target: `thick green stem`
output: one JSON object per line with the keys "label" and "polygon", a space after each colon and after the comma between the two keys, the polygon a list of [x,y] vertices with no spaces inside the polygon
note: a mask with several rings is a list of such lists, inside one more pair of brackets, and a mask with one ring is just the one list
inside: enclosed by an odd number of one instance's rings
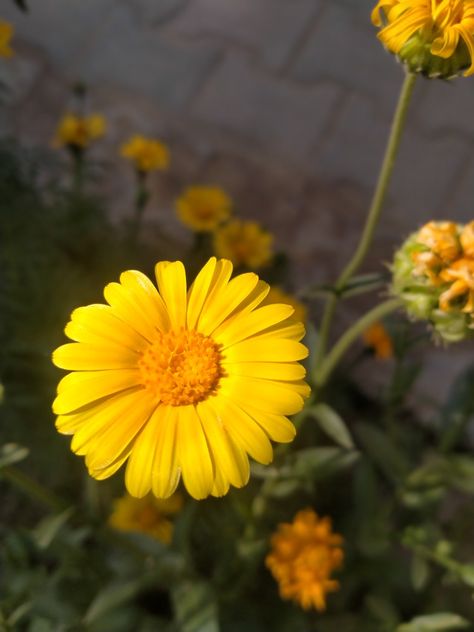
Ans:
{"label": "thick green stem", "polygon": [[355,274],[363,262],[372,242],[375,230],[381,213],[393,170],[401,139],[409,104],[416,78],[416,74],[408,73],[402,86],[387,145],[384,158],[364,228],[355,252],[350,260],[341,273],[335,285],[335,292],[327,301],[321,323],[318,348],[315,361],[317,367],[325,354],[332,321],[338,300],[338,294],[342,292],[350,278]]}
{"label": "thick green stem", "polygon": [[355,340],[357,340],[366,329],[379,320],[383,318],[397,309],[402,305],[401,299],[390,299],[372,309],[350,327],[340,338],[323,361],[316,373],[316,386],[321,387],[325,385],[334,369],[342,357]]}
{"label": "thick green stem", "polygon": [[63,509],[68,506],[64,501],[56,496],[56,495],[33,479],[27,474],[13,466],[6,466],[0,470],[0,476],[8,481],[18,489],[27,495],[32,499],[39,502],[55,512]]}

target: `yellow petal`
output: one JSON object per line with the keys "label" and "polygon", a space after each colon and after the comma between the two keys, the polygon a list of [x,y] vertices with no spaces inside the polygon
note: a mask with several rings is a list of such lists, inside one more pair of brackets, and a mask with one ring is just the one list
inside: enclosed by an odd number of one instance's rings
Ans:
{"label": "yellow petal", "polygon": [[127,348],[104,341],[101,345],[94,345],[86,343],[68,343],[59,347],[53,352],[52,359],[54,364],[60,368],[78,371],[117,369],[130,369],[136,367],[140,354]]}
{"label": "yellow petal", "polygon": [[84,406],[104,397],[112,395],[120,391],[139,386],[140,375],[138,370],[112,370],[110,371],[97,371],[72,373],[64,377],[58,385],[58,395],[53,403],[53,410],[55,414],[62,415],[71,413]]}
{"label": "yellow petal", "polygon": [[287,363],[279,362],[241,362],[227,363],[224,359],[222,366],[226,374],[230,376],[236,375],[237,376],[290,381],[295,380],[303,380],[306,374],[306,370],[301,364],[294,362]]}
{"label": "yellow petal", "polygon": [[294,340],[282,339],[270,336],[258,336],[258,337],[247,339],[232,346],[225,350],[224,357],[226,363],[245,362],[294,362],[308,357],[308,350],[304,345]]}
{"label": "yellow petal", "polygon": [[184,327],[186,323],[187,297],[186,280],[186,274],[182,262],[178,261],[174,262],[159,262],[155,268],[155,272],[159,290],[167,309],[172,327],[175,328]]}
{"label": "yellow petal", "polygon": [[244,315],[238,313],[234,317],[223,322],[212,334],[213,338],[225,348],[263,331],[285,320],[291,316],[294,311],[293,306],[282,304],[274,304],[264,306]]}
{"label": "yellow petal", "polygon": [[209,336],[225,319],[231,312],[245,300],[254,289],[259,281],[258,276],[253,273],[246,273],[238,276],[231,280],[226,287],[221,290],[207,306],[203,309],[199,322],[198,328],[199,332]]}
{"label": "yellow petal", "polygon": [[190,287],[188,294],[187,323],[188,330],[195,328],[210,289],[219,273],[217,266],[217,261],[215,257],[212,257],[201,270]]}
{"label": "yellow petal", "polygon": [[250,402],[257,409],[279,415],[289,415],[297,413],[302,409],[304,402],[302,396],[291,387],[291,383],[287,386],[275,381],[265,380],[260,380],[252,378],[244,378],[237,376],[232,376],[221,379],[219,391],[219,395],[231,399],[245,409],[246,407],[246,402]]}
{"label": "yellow petal", "polygon": [[142,309],[136,300],[136,295],[120,283],[111,282],[104,288],[104,297],[111,307],[115,315],[134,329],[149,341],[154,339],[159,323],[153,319],[153,314],[148,313]]}
{"label": "yellow petal", "polygon": [[214,469],[202,424],[194,406],[183,406],[178,408],[179,419],[178,423],[177,446],[178,458],[182,473],[183,481],[189,493],[196,499],[206,498],[211,492],[214,479]]}
{"label": "yellow petal", "polygon": [[[219,412],[215,405],[216,397],[212,399],[200,402],[197,406],[197,411],[201,420],[215,465],[216,477],[218,472],[220,473],[219,480],[217,484],[222,490],[226,480],[236,487],[242,487],[248,482],[250,470],[247,454],[232,440],[224,425],[224,420],[219,416]],[[216,489],[214,495],[218,495]]]}
{"label": "yellow petal", "polygon": [[212,406],[214,406],[226,430],[229,434],[234,442],[238,446],[256,460],[262,464],[266,464],[270,463],[273,457],[273,452],[271,444],[266,434],[258,424],[231,398],[225,397],[220,395],[210,400]]}
{"label": "yellow petal", "polygon": [[155,411],[153,416],[157,418],[156,452],[152,470],[152,488],[153,494],[159,498],[167,498],[173,494],[178,484],[180,477],[180,471],[178,466],[177,443],[178,408],[169,406],[159,406]]}
{"label": "yellow petal", "polygon": [[130,270],[121,274],[120,281],[123,287],[130,293],[136,305],[142,313],[146,314],[147,318],[153,325],[161,331],[167,331],[170,327],[170,321],[164,301],[153,284],[147,276],[138,271]]}
{"label": "yellow petal", "polygon": [[87,306],[78,308],[74,310],[71,316],[71,320],[65,328],[65,332],[68,337],[78,342],[94,344],[100,344],[106,341],[118,344],[129,348],[136,351],[141,351],[147,343],[146,339],[141,336],[138,332],[116,316],[109,305],[97,304]]}
{"label": "yellow petal", "polygon": [[295,427],[285,416],[272,414],[260,411],[247,403],[245,409],[253,420],[261,426],[269,437],[274,441],[281,443],[287,443],[292,441],[296,435],[296,431]]}
{"label": "yellow petal", "polygon": [[127,467],[125,477],[125,483],[128,490],[131,495],[138,498],[144,497],[151,490],[152,476],[152,471],[155,459],[156,447],[157,443],[156,440],[159,433],[160,416],[158,407],[157,410],[151,417],[135,442]]}

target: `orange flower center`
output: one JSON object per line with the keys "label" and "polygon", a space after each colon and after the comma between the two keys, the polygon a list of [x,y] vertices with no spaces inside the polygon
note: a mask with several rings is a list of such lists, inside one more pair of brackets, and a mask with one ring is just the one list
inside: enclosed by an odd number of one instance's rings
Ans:
{"label": "orange flower center", "polygon": [[194,330],[187,330],[182,327],[179,331],[159,332],[157,339],[146,349],[138,363],[144,386],[159,396],[161,402],[173,406],[191,405],[203,400],[214,392],[223,373],[221,366],[221,356],[218,345],[210,338]]}

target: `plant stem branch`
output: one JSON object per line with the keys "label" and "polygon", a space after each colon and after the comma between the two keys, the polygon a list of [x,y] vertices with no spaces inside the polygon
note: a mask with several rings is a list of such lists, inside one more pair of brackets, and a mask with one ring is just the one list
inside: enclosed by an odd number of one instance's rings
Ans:
{"label": "plant stem branch", "polygon": [[7,480],[18,489],[27,495],[32,499],[39,502],[54,511],[63,510],[69,505],[53,493],[22,471],[13,466],[4,466],[0,472],[0,476]]}

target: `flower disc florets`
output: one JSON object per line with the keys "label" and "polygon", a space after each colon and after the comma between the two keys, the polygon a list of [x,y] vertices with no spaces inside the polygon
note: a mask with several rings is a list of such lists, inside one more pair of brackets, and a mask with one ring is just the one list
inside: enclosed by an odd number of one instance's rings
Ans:
{"label": "flower disc florets", "polygon": [[431,77],[450,78],[464,71],[465,77],[474,73],[474,0],[379,0],[372,13],[372,23],[381,28],[378,37],[389,51],[397,55],[402,62],[406,64],[411,72],[421,73]]}
{"label": "flower disc florets", "polygon": [[396,253],[393,268],[393,292],[403,298],[408,313],[414,318],[428,320],[433,324],[435,331],[447,342],[457,341],[473,336],[474,320],[474,221],[464,226],[450,222],[430,222],[410,236]]}

